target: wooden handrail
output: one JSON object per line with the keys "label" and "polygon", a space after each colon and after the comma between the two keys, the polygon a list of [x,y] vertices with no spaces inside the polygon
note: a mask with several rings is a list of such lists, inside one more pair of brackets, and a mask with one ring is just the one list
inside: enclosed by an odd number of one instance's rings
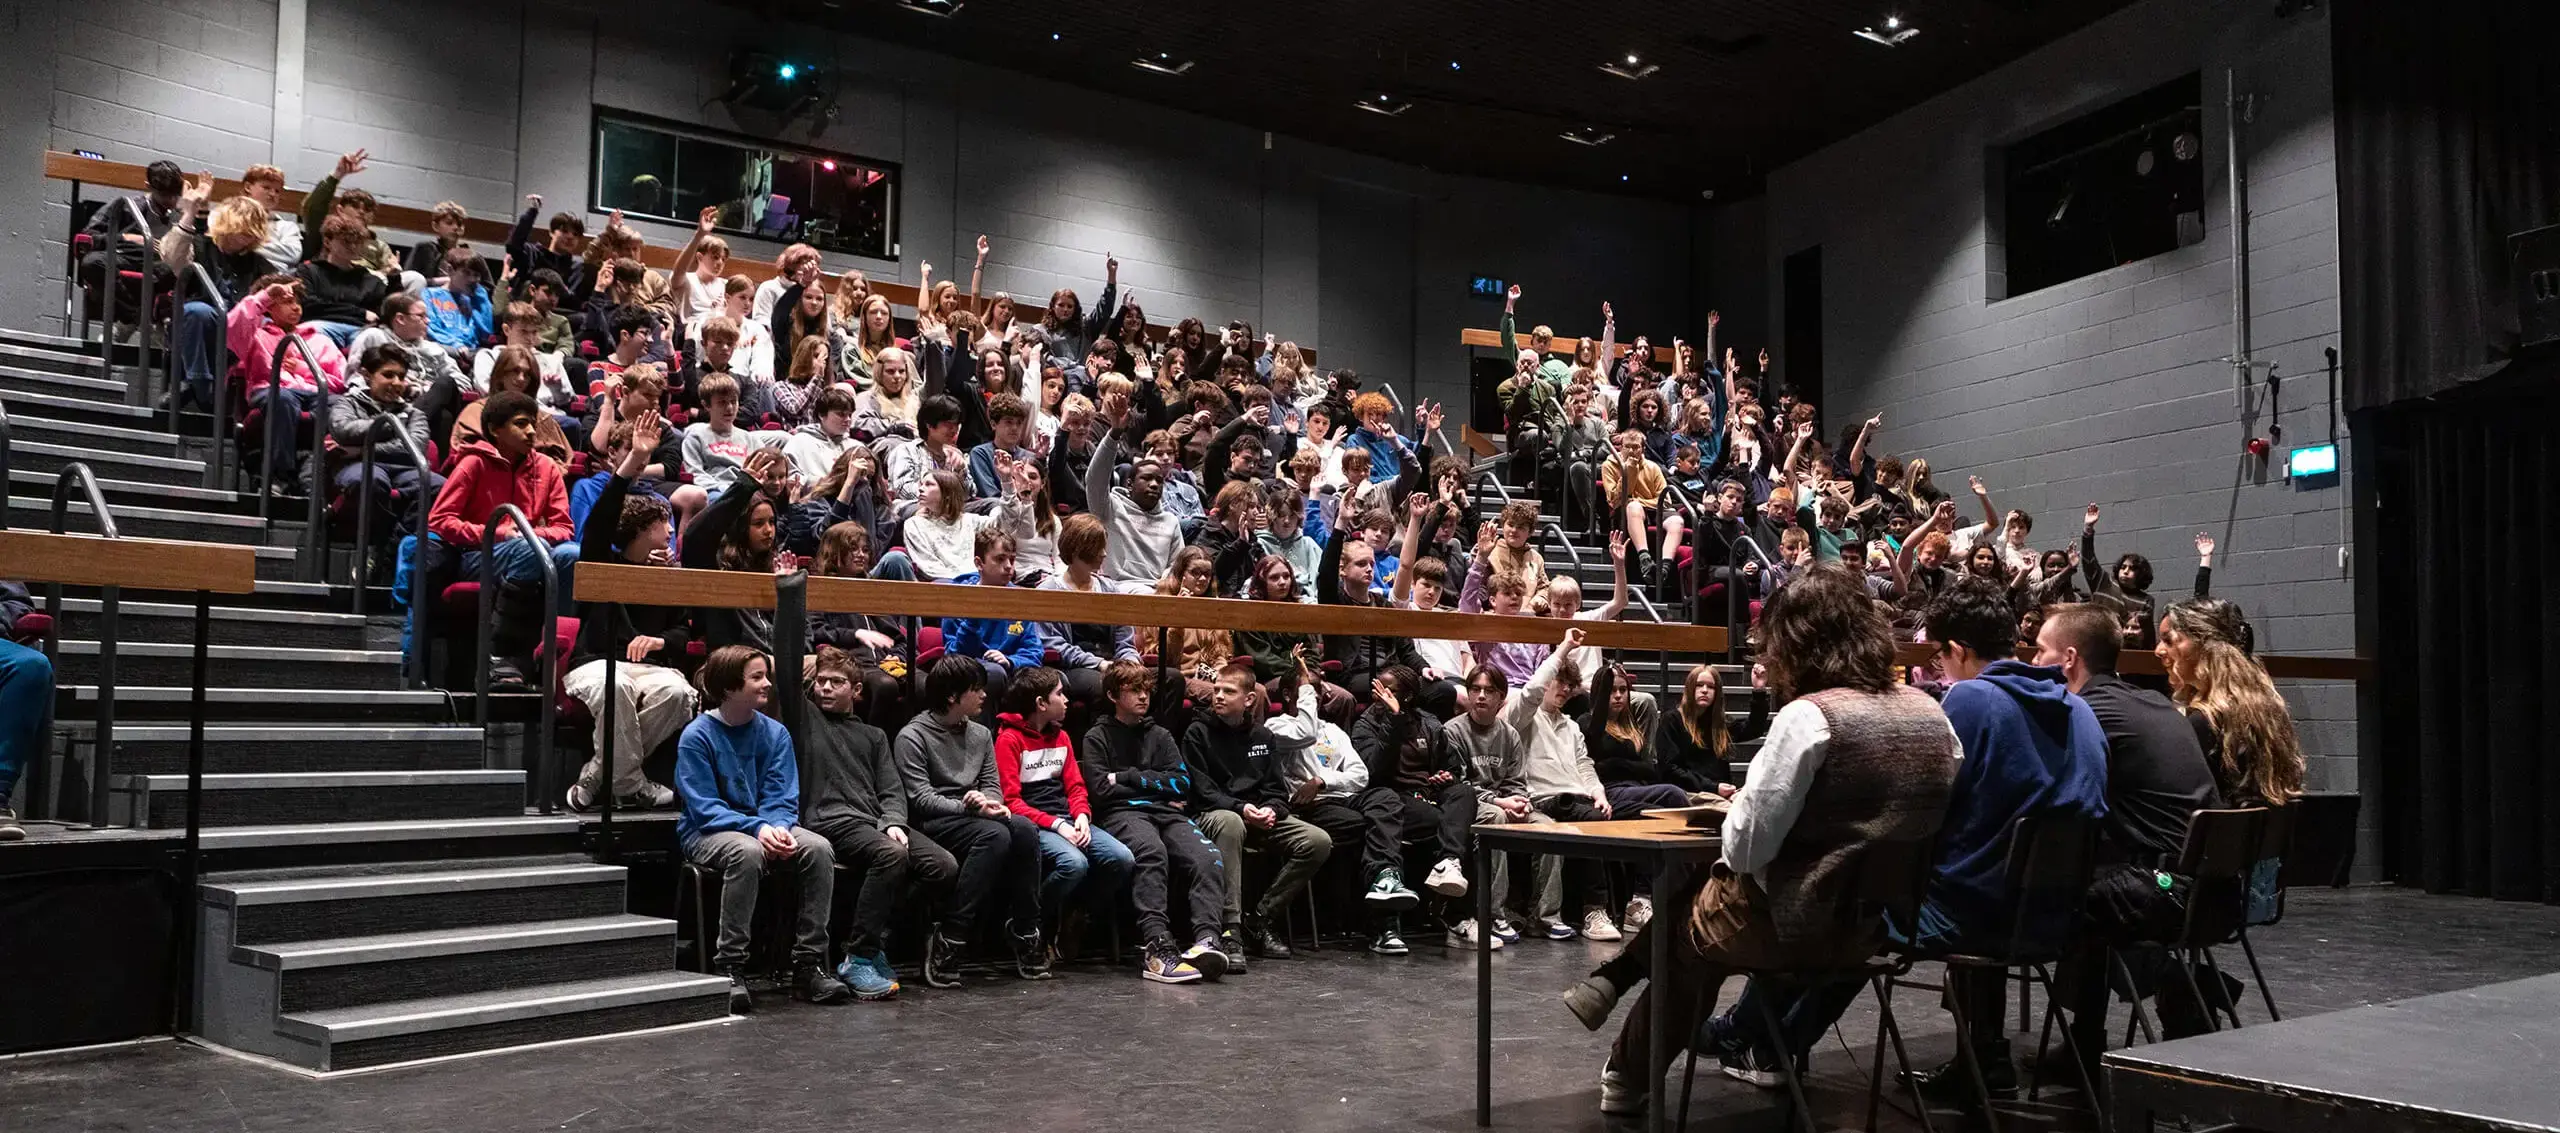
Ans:
{"label": "wooden handrail", "polygon": [[[2304,655],[2258,655],[2256,659],[2271,677],[2280,679],[2341,680],[2363,681],[2375,676],[2378,669],[2371,658]],[[2118,673],[2124,675],[2165,676],[2165,671],[2156,655],[2150,652],[2129,650],[2118,655]],[[1896,663],[1907,666],[1925,665],[1935,657],[1936,645],[1926,642],[1905,642],[1897,646]]]}
{"label": "wooden handrail", "polygon": [[255,555],[252,547],[241,545],[12,531],[0,531],[0,577],[24,582],[128,587],[137,589],[245,594],[254,591]]}
{"label": "wooden handrail", "polygon": [[[1460,345],[1473,347],[1501,348],[1501,331],[1469,328],[1461,330]],[[1550,352],[1572,355],[1585,340],[1571,336],[1555,335],[1550,339]],[[1653,350],[1656,362],[1668,365],[1676,360],[1673,347],[1655,346]],[[1619,343],[1617,349],[1621,354],[1632,352],[1632,341]],[[1530,336],[1524,329],[1515,336],[1524,343]]]}
{"label": "wooden handrail", "polygon": [[[1047,622],[1234,629],[1327,635],[1384,635],[1424,639],[1554,644],[1571,627],[1584,628],[1588,644],[1619,649],[1722,653],[1726,642],[1723,628],[1622,621],[1567,622],[1563,619],[1151,595],[1099,595],[1076,592],[812,576],[805,591],[809,611],[860,613],[888,616],[987,617]],[[575,597],[580,601],[703,607],[772,608],[775,600],[771,575],[582,562],[576,574]]]}

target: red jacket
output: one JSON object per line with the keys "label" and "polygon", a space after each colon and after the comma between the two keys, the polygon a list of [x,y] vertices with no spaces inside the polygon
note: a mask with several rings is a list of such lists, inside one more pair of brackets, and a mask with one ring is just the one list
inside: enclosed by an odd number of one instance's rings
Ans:
{"label": "red jacket", "polygon": [[[489,542],[484,527],[490,514],[501,504],[514,504],[530,518],[539,536],[556,547],[573,539],[565,481],[559,465],[541,453],[528,453],[522,464],[510,465],[488,441],[467,442],[458,449],[456,461],[428,516],[429,530],[446,545],[460,549],[481,549]],[[512,530],[500,530],[500,539],[510,536]]]}
{"label": "red jacket", "polygon": [[1092,813],[1071,742],[1062,726],[1053,726],[1046,734],[1029,732],[1020,714],[1001,713],[993,750],[1007,807],[1042,828],[1052,828]]}

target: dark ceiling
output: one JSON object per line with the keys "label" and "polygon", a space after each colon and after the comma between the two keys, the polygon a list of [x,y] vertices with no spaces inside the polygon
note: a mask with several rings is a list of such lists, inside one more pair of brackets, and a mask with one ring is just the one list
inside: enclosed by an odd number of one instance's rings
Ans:
{"label": "dark ceiling", "polygon": [[[1693,201],[1706,189],[1730,196],[1756,192],[1766,171],[1840,139],[2123,7],[2129,0],[1640,0],[1576,4],[1470,3],[1463,0],[969,0],[950,18],[919,13],[904,0],[763,0],[811,22],[1447,172]],[[1851,34],[1892,16],[1920,33],[1890,49]],[[1659,70],[1636,82],[1601,71],[1631,53]],[[1194,65],[1179,77],[1142,70],[1130,60],[1159,54]],[[1383,94],[1412,106],[1393,118],[1354,108]],[[1574,143],[1559,135],[1580,127],[1615,136],[1599,147]]]}

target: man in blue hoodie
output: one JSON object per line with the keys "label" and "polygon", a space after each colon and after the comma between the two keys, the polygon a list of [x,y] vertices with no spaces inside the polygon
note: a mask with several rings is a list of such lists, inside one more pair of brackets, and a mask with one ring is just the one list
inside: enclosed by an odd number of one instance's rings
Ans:
{"label": "man in blue hoodie", "polygon": [[[1910,940],[1919,953],[1996,952],[2007,947],[2014,912],[2006,898],[2006,865],[2014,822],[2025,815],[2098,820],[2107,814],[2106,734],[2088,704],[2069,690],[2062,670],[2015,659],[2016,619],[2004,588],[1989,580],[1962,576],[1933,599],[1924,616],[1927,638],[1938,644],[1941,669],[1954,680],[1941,705],[1961,744],[1962,755],[1939,845],[1939,859]],[[2002,1031],[2005,980],[1952,972],[1986,1084],[1995,1095],[2014,1090],[2017,1078]],[[1922,1089],[1957,1101],[1971,1092],[1959,1062],[1920,1075]],[[2057,938],[2069,930],[2067,906],[2048,922],[2026,926],[2027,939]]]}

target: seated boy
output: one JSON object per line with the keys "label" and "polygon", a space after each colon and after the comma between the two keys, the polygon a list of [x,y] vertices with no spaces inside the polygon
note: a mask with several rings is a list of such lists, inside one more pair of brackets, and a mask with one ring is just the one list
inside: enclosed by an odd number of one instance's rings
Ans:
{"label": "seated boy", "polygon": [[[443,386],[449,400],[464,380],[460,367],[452,354],[428,336],[428,320],[424,301],[404,291],[388,295],[379,311],[379,322],[358,333],[348,351],[358,357],[375,345],[401,346],[407,356],[412,400],[426,410],[430,393]],[[449,428],[450,417],[443,424]]]}
{"label": "seated boy", "polygon": [[466,247],[457,246],[443,255],[444,284],[426,287],[420,296],[427,305],[431,338],[456,353],[470,353],[495,340],[493,304],[478,275],[479,258]]}
{"label": "seated boy", "polygon": [[686,427],[683,448],[685,468],[696,486],[714,497],[734,482],[749,453],[782,440],[783,434],[736,427],[741,403],[737,380],[725,373],[715,373],[703,378],[700,389],[703,417]]}
{"label": "seated boy", "polygon": [[915,827],[956,859],[955,884],[942,921],[925,947],[924,977],[928,988],[959,987],[957,967],[992,903],[1002,906],[1020,979],[1052,979],[1041,938],[1039,911],[1040,854],[1037,828],[1007,809],[988,728],[976,721],[985,700],[985,671],[976,659],[947,652],[926,675],[923,709],[897,734],[894,754]]}
{"label": "seated boy", "polygon": [[[548,548],[560,592],[548,597],[562,613],[574,613],[572,574],[580,549],[573,543],[561,467],[533,449],[535,424],[541,412],[530,397],[508,390],[484,401],[481,422],[486,437],[460,446],[451,474],[429,514],[428,528],[440,546],[459,552],[462,578],[477,579],[483,554],[494,555],[499,588],[493,603],[495,656],[491,676],[493,691],[531,691],[527,677],[541,627],[541,563],[534,545],[506,519],[494,530],[487,525],[500,504],[513,504],[524,513]],[[412,643],[421,643],[414,620],[421,612],[412,609]]]}
{"label": "seated boy", "polygon": [[[605,778],[608,750],[616,800],[644,808],[663,808],[674,801],[670,790],[645,779],[643,760],[683,727],[695,712],[694,690],[683,674],[688,642],[693,639],[689,610],[679,606],[615,604],[585,609],[573,658],[562,683],[566,692],[587,705],[596,723],[593,755],[566,793],[570,810],[588,811]],[[663,498],[634,490],[635,479],[663,425],[652,413],[617,427],[628,431],[620,457],[594,495],[591,513],[579,547],[581,559],[663,567],[669,563],[669,510]],[[605,728],[605,659],[616,659],[612,729]]]}
{"label": "seated boy", "polygon": [[377,313],[389,291],[382,278],[357,263],[359,252],[372,240],[367,225],[342,210],[328,217],[321,229],[321,254],[300,264],[295,271],[307,290],[304,317],[343,349],[369,320]]}
{"label": "seated boy", "polygon": [[1008,454],[1017,461],[1032,462],[1038,458],[1024,443],[1029,421],[1029,407],[1014,394],[1000,393],[991,398],[987,409],[994,438],[972,448],[967,459],[972,498],[989,499],[1006,495],[1004,480],[999,473],[996,456],[1000,452]]}
{"label": "seated boy", "polygon": [[1281,743],[1279,762],[1295,816],[1324,830],[1337,843],[1358,843],[1362,848],[1362,875],[1366,880],[1365,903],[1377,919],[1369,950],[1382,955],[1404,955],[1409,950],[1400,933],[1400,915],[1418,904],[1418,896],[1403,884],[1401,871],[1404,801],[1384,783],[1371,783],[1371,771],[1347,733],[1317,714],[1316,678],[1303,652],[1294,657],[1296,672],[1281,684],[1288,708],[1271,716],[1266,726]]}
{"label": "seated boy", "polygon": [[557,310],[569,291],[559,273],[549,268],[541,268],[531,272],[523,282],[522,300],[534,305],[541,321],[541,329],[537,337],[538,348],[542,352],[566,357],[574,348],[576,341],[575,331],[568,317]]}
{"label": "seated boy", "polygon": [[683,804],[677,823],[679,840],[688,859],[722,874],[721,906],[714,962],[730,981],[730,1010],[744,1015],[754,1008],[744,979],[755,909],[767,869],[788,868],[797,880],[799,905],[792,952],[792,996],[818,1004],[842,1004],[851,992],[824,965],[833,885],[834,850],[829,841],[798,825],[800,781],[791,736],[781,723],[761,713],[770,687],[769,657],[746,646],[727,646],[713,652],[701,670],[701,692],[712,708],[688,724],[677,747],[676,776]]}
{"label": "seated boy", "polygon": [[[1479,668],[1469,675],[1464,711],[1441,726],[1442,740],[1458,763],[1463,780],[1476,790],[1475,824],[1536,823],[1553,822],[1533,808],[1521,772],[1523,749],[1521,738],[1503,716],[1510,690],[1508,680],[1499,668]],[[1508,854],[1495,855],[1490,878],[1474,878],[1472,883],[1492,885],[1495,913],[1490,930],[1496,949],[1519,938],[1509,916]],[[1451,928],[1449,945],[1469,948],[1477,943],[1475,918],[1468,917]],[[1558,863],[1553,855],[1539,855],[1533,865],[1533,890],[1543,891]],[[1450,892],[1438,867],[1426,882],[1437,892]]]}
{"label": "seated boy", "polygon": [[829,476],[843,453],[861,445],[850,433],[856,403],[854,395],[841,387],[830,385],[816,392],[810,402],[811,421],[792,431],[784,442],[784,451],[791,461],[793,470],[805,484],[814,485]]}
{"label": "seated boy", "polygon": [[[947,655],[969,658],[983,666],[989,700],[1002,702],[1012,676],[1041,668],[1047,650],[1040,623],[1006,618],[945,618],[941,622]],[[973,542],[977,572],[954,577],[948,581],[963,585],[1011,586],[1017,557],[1014,537],[992,526],[978,528]]]}
{"label": "seated boy", "polygon": [[[1202,812],[1198,822],[1218,848],[1226,876],[1221,950],[1231,957],[1247,952],[1272,959],[1290,959],[1290,949],[1271,924],[1315,875],[1332,852],[1333,841],[1326,831],[1292,814],[1286,785],[1276,761],[1277,740],[1261,720],[1261,689],[1249,662],[1225,666],[1214,684],[1210,711],[1197,715],[1183,737],[1184,762],[1193,769]],[[1243,850],[1248,840],[1280,854],[1285,862],[1249,915],[1242,912]]]}
{"label": "seated boy", "polygon": [[[1583,646],[1583,629],[1569,628],[1561,645],[1550,652],[1507,708],[1504,719],[1522,739],[1521,777],[1536,811],[1558,822],[1607,820],[1612,815],[1603,784],[1599,781],[1580,722],[1565,713],[1565,705],[1584,690],[1582,671],[1569,660]],[[1564,940],[1577,936],[1577,929],[1561,917],[1568,889],[1586,903],[1583,932],[1605,941],[1620,937],[1601,901],[1607,898],[1596,862],[1568,861],[1557,884],[1541,885],[1535,919],[1549,939]]]}
{"label": "seated boy", "polygon": [[[539,378],[537,400],[548,411],[565,415],[572,411],[576,391],[569,380],[563,355],[546,351],[540,344],[542,315],[532,303],[511,302],[500,321],[504,346],[523,347],[534,357]],[[479,349],[472,357],[472,376],[468,387],[482,395],[490,391],[490,378],[499,350],[499,345]]]}
{"label": "seated boy", "polygon": [[[334,443],[332,485],[335,493],[362,492],[358,505],[375,510],[370,532],[377,544],[392,544],[414,521],[416,503],[433,496],[445,479],[430,469],[418,467],[412,453],[423,455],[428,451],[427,419],[408,399],[407,351],[396,345],[376,345],[363,352],[357,363],[364,385],[330,402],[329,436]],[[370,444],[375,461],[370,482],[359,485],[364,476],[363,449]],[[393,560],[380,555],[372,561],[387,572]],[[410,439],[407,445],[388,431],[396,427]],[[386,414],[396,419],[397,425],[376,421]]]}
{"label": "seated boy", "polygon": [[861,878],[835,973],[859,999],[868,1001],[892,998],[900,988],[885,947],[896,904],[911,878],[926,890],[938,892],[949,885],[957,865],[948,853],[910,832],[905,791],[885,733],[856,716],[865,686],[860,665],[847,653],[822,645],[807,663],[809,696],[815,712],[807,724],[809,780],[803,792],[809,827],[832,844],[837,861]]}
{"label": "seated boy", "polygon": [[[1229,953],[1219,934],[1226,902],[1226,872],[1221,849],[1194,820],[1198,786],[1171,734],[1148,717],[1155,675],[1139,660],[1121,660],[1105,672],[1104,694],[1113,711],[1088,730],[1078,759],[1098,823],[1128,849],[1132,860],[1130,893],[1142,939],[1142,977],[1158,983],[1184,983],[1245,970],[1242,952]],[[1176,872],[1182,877],[1192,946],[1179,954],[1172,930],[1169,887]]]}
{"label": "seated boy", "polygon": [[[1062,917],[1077,897],[1107,924],[1132,866],[1130,851],[1107,831],[1094,829],[1086,787],[1075,760],[1073,745],[1063,726],[1068,707],[1062,678],[1054,669],[1036,666],[1023,669],[1007,689],[995,741],[996,764],[1007,808],[1037,827],[1044,872],[1040,901],[1044,914]],[[1058,953],[1072,959],[1075,950],[1069,942],[1078,933],[1061,931],[1053,937]]]}

